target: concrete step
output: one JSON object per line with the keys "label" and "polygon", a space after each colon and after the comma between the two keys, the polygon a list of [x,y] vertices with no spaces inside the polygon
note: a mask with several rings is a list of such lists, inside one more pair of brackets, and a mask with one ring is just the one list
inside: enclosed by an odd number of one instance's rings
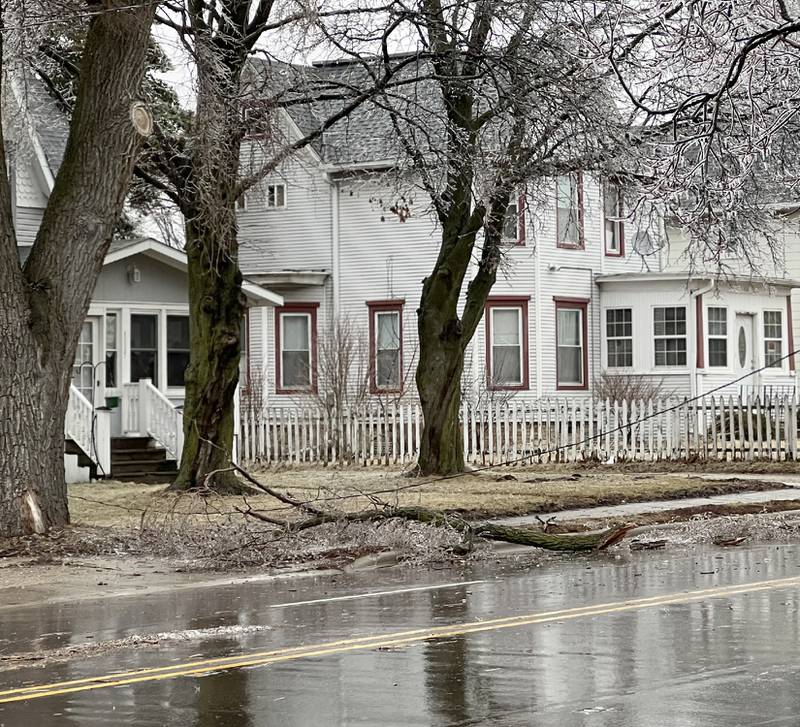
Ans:
{"label": "concrete step", "polygon": [[112,464],[120,464],[135,461],[151,461],[156,462],[165,460],[167,457],[167,453],[165,449],[160,447],[150,447],[152,448],[120,449],[112,450],[111,456]]}

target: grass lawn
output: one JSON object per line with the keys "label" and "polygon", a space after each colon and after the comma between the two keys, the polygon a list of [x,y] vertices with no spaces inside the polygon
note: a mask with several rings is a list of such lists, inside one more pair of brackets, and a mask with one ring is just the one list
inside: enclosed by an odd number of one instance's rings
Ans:
{"label": "grass lawn", "polygon": [[[608,471],[571,472],[565,470],[546,475],[542,471],[500,470],[469,475],[437,482],[406,477],[399,471],[314,468],[257,473],[259,480],[300,500],[316,502],[322,507],[349,510],[364,509],[379,501],[394,505],[418,505],[440,510],[457,511],[472,517],[481,517],[551,512],[568,509],[651,500],[676,499],[734,492],[780,489],[779,483],[736,480],[708,481],[680,474],[642,474]],[[105,527],[116,526],[137,526],[144,514],[166,514],[170,512],[202,521],[223,518],[247,506],[280,517],[292,517],[294,513],[266,494],[243,497],[201,497],[193,495],[176,496],[165,492],[165,486],[115,482],[99,482],[68,487],[73,524]]]}

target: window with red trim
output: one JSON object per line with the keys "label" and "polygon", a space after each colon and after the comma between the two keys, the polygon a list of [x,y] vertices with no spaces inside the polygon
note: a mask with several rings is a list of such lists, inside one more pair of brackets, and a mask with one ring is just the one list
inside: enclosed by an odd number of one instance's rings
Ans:
{"label": "window with red trim", "polygon": [[528,339],[528,299],[515,297],[493,297],[487,301],[485,313],[486,327],[486,357],[487,379],[489,387],[496,390],[525,390],[529,388]]}
{"label": "window with red trim", "polygon": [[276,309],[276,393],[297,393],[314,391],[316,384],[317,338],[317,312],[318,304],[290,304]]}
{"label": "window with red trim", "polygon": [[564,390],[580,390],[587,389],[588,369],[587,340],[588,340],[587,317],[588,302],[584,300],[561,298],[555,298],[556,329],[557,389]]}
{"label": "window with red trim", "polygon": [[503,242],[510,245],[521,246],[525,246],[525,199],[523,194],[518,193],[513,195],[506,210],[503,226]]}
{"label": "window with red trim", "polygon": [[604,186],[604,216],[605,250],[606,256],[615,257],[620,257],[624,255],[624,243],[625,239],[624,226],[625,212],[622,192],[618,184],[606,182]]}
{"label": "window with red trim", "polygon": [[372,393],[401,393],[403,386],[402,376],[403,366],[403,338],[402,313],[404,301],[399,300],[367,302],[369,313],[370,367],[370,386]]}
{"label": "window with red trim", "polygon": [[579,249],[584,249],[584,219],[583,176],[579,171],[567,175],[559,176],[556,181],[556,200],[557,246],[562,248]]}

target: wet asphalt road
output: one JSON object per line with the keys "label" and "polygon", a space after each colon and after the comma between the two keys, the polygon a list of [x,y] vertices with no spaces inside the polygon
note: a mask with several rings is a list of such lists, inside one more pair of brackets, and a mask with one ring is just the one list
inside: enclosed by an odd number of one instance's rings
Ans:
{"label": "wet asphalt road", "polygon": [[[124,725],[255,727],[474,725],[557,727],[717,727],[800,724],[800,590],[797,581],[682,602],[629,603],[635,600],[800,576],[800,545],[773,545],[761,547],[689,550],[553,559],[540,567],[508,562],[422,572],[407,568],[369,573],[288,580],[0,611],[0,654],[123,638],[132,634],[233,625],[269,624],[271,630],[239,637],[165,643],[38,667],[0,672],[0,690],[184,663],[207,657],[235,655],[334,642],[359,636],[380,636],[425,627],[448,627],[447,633],[436,638],[293,658],[277,663],[134,683],[0,704],[1,727]],[[569,609],[567,616],[502,628],[493,627],[497,619]],[[489,622],[485,631],[458,633],[477,621]],[[598,604],[617,604],[577,613],[573,609]],[[387,591],[383,596],[349,597]]]}

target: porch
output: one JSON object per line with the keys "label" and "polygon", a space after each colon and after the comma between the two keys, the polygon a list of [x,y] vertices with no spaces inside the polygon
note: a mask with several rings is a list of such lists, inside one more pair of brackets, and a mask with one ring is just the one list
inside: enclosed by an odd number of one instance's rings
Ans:
{"label": "porch", "polygon": [[[182,408],[174,404],[147,378],[137,382],[123,384],[120,388],[121,395],[115,408],[106,405],[96,406],[75,386],[71,385],[65,427],[65,467],[68,481],[84,481],[97,478],[132,479],[139,481],[168,481],[175,477],[179,466],[183,443]],[[116,431],[115,420],[122,431]]]}

